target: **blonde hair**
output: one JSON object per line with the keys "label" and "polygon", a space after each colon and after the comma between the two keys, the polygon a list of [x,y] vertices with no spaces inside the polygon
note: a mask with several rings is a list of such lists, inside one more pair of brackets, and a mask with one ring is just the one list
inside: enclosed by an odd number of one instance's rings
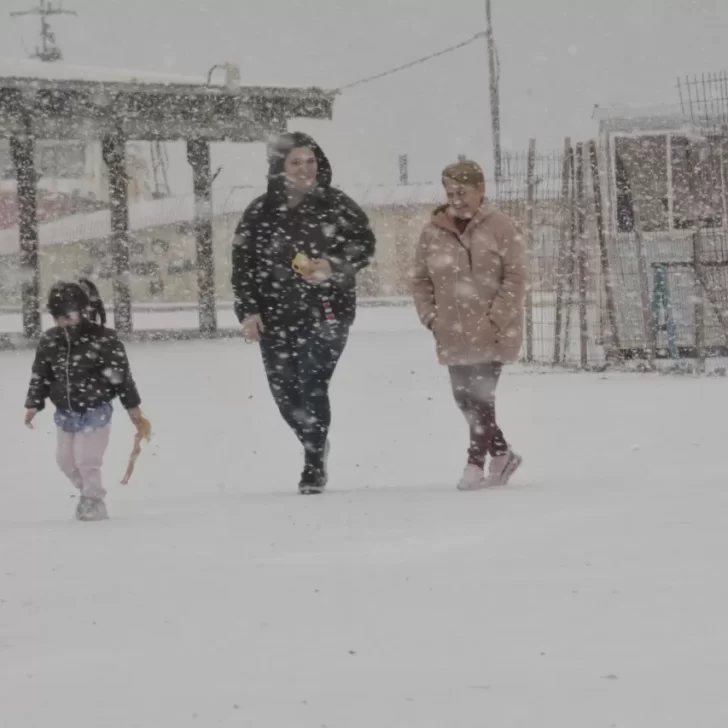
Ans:
{"label": "blonde hair", "polygon": [[442,182],[449,181],[472,187],[484,186],[485,180],[482,169],[476,162],[469,160],[463,160],[449,165],[442,171]]}

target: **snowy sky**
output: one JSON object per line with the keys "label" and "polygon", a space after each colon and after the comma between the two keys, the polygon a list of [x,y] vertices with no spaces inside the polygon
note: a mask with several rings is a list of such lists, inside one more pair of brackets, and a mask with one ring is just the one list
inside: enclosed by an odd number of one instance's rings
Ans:
{"label": "snowy sky", "polygon": [[[464,40],[485,27],[484,0],[276,0],[65,0],[65,7],[79,11],[79,18],[54,18],[53,25],[68,62],[205,75],[211,65],[228,59],[240,65],[244,84],[307,84],[335,87]],[[726,0],[493,0],[496,37],[500,52],[503,147],[523,149],[529,136],[536,136],[540,149],[559,147],[565,134],[584,139],[594,135],[593,105],[614,102],[644,105],[677,101],[676,76],[728,68],[725,40],[728,6]],[[332,157],[337,183],[392,183],[398,179],[398,153],[409,153],[411,181],[434,181],[443,165],[462,152],[492,166],[485,43],[482,39],[459,52],[352,91],[337,99],[334,123],[308,123],[304,128],[316,134]],[[0,56],[22,59],[35,47],[38,18],[11,21],[5,13],[31,5],[34,0],[0,0]],[[260,178],[262,156],[250,173],[250,182]]]}

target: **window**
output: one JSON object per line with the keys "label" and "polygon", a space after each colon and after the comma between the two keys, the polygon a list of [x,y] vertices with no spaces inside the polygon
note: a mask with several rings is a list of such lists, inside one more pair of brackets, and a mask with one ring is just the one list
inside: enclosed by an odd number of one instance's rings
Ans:
{"label": "window", "polygon": [[615,138],[615,164],[618,232],[632,232],[634,228],[635,208],[637,208],[643,232],[661,232],[669,230],[668,193],[668,151],[666,134],[653,136],[619,137]]}
{"label": "window", "polygon": [[635,212],[639,213],[642,232],[665,232],[692,228],[698,218],[704,227],[721,227],[723,223],[723,179],[721,171],[720,141],[708,139],[695,139],[675,134],[665,134],[615,138],[614,152],[617,228],[620,233],[633,232],[635,225]]}
{"label": "window", "polygon": [[720,140],[690,140],[685,137],[673,136],[671,141],[673,189],[673,228],[678,229],[692,228],[697,217],[704,227],[722,227],[723,211]]}

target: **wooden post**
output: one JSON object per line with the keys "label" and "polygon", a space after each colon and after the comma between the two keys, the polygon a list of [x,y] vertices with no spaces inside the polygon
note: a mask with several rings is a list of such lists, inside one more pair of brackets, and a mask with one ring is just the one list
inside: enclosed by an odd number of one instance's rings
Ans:
{"label": "wooden post", "polygon": [[400,185],[407,185],[409,181],[408,178],[408,154],[400,154],[399,157],[399,181]]}
{"label": "wooden post", "polygon": [[535,170],[536,140],[532,138],[529,143],[527,162],[527,202],[525,219],[528,275],[525,299],[525,324],[526,354],[525,358],[527,363],[532,363],[534,359],[533,350],[533,295],[532,291],[533,257],[534,216],[535,194]]}
{"label": "wooden post", "polygon": [[[604,280],[606,301],[607,325],[610,344],[617,358],[621,349],[616,318],[613,284],[606,240],[605,225],[603,214],[596,141],[591,140],[589,149],[595,208],[596,222],[600,254],[601,272]],[[609,351],[606,358],[610,358]]]}
{"label": "wooden post", "polygon": [[698,179],[700,160],[693,152],[689,142],[686,149],[686,159],[688,174],[688,183],[690,206],[690,217],[693,227],[692,238],[692,262],[694,274],[693,296],[695,301],[694,308],[694,338],[696,353],[696,371],[702,374],[705,370],[705,315],[703,283],[704,279],[702,263],[701,217],[702,207],[698,190]]}
{"label": "wooden post", "polygon": [[111,232],[111,247],[113,278],[113,292],[114,326],[121,335],[129,335],[132,331],[132,321],[130,279],[130,257],[128,233],[129,229],[128,190],[128,179],[126,169],[126,158],[125,139],[120,131],[102,138],[102,154],[108,169],[110,197]]}
{"label": "wooden post", "polygon": [[727,176],[728,150],[728,127],[724,127],[723,134],[719,143],[719,148],[721,187],[722,209],[722,227],[724,234],[728,234],[728,181]]}
{"label": "wooden post", "polygon": [[574,303],[574,291],[576,284],[576,269],[578,225],[575,152],[572,146],[568,151],[571,192],[569,199],[569,236],[568,251],[565,262],[566,266],[567,293],[566,300],[566,308],[564,326],[563,359],[564,363],[569,353],[569,337],[571,325],[571,316]]}
{"label": "wooden post", "polygon": [[41,336],[40,291],[40,273],[38,248],[37,199],[37,176],[35,168],[35,140],[30,119],[26,119],[25,135],[12,137],[10,141],[11,153],[16,170],[21,261],[20,260],[23,334],[27,339],[36,339]]}
{"label": "wooden post", "polygon": [[486,19],[487,29],[486,33],[489,67],[489,89],[491,113],[491,123],[496,191],[502,179],[502,162],[500,132],[499,89],[499,71],[495,46],[493,30],[491,0],[486,0]]}
{"label": "wooden post", "polygon": [[585,369],[588,364],[588,327],[587,304],[587,243],[585,231],[585,208],[584,177],[585,161],[583,143],[579,142],[576,148],[576,175],[577,203],[576,207],[578,243],[577,252],[577,274],[579,301],[580,349],[580,359],[581,367]]}
{"label": "wooden post", "polygon": [[699,227],[696,223],[692,236],[692,260],[694,272],[694,284],[693,291],[695,299],[694,310],[694,337],[696,352],[696,368],[699,374],[705,372],[705,314],[703,300],[703,287],[700,283],[703,279],[702,266],[701,237]]}
{"label": "wooden post", "polygon": [[571,139],[567,137],[564,144],[564,152],[562,170],[562,185],[560,205],[561,209],[561,218],[559,242],[557,257],[556,291],[555,304],[554,335],[554,348],[553,365],[560,364],[561,354],[562,313],[565,266],[566,261],[565,240],[567,227],[566,220],[569,209],[567,201],[569,193],[570,159]]}
{"label": "wooden post", "polygon": [[202,138],[187,141],[187,154],[188,160],[193,169],[193,183],[195,199],[195,218],[199,324],[200,331],[203,336],[212,336],[217,330],[215,295],[215,285],[212,225],[212,181],[210,151],[209,143]]}

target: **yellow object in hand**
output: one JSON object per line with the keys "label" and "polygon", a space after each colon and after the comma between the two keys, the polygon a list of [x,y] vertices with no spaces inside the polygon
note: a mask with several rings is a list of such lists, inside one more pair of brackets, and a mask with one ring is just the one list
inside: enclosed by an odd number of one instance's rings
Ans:
{"label": "yellow object in hand", "polygon": [[142,417],[138,426],[138,433],[141,439],[148,441],[151,439],[152,433],[152,426],[150,420],[146,416],[142,416]]}
{"label": "yellow object in hand", "polygon": [[293,269],[300,275],[305,276],[309,275],[313,272],[314,268],[312,260],[309,257],[302,253],[298,253],[295,257],[292,263]]}

